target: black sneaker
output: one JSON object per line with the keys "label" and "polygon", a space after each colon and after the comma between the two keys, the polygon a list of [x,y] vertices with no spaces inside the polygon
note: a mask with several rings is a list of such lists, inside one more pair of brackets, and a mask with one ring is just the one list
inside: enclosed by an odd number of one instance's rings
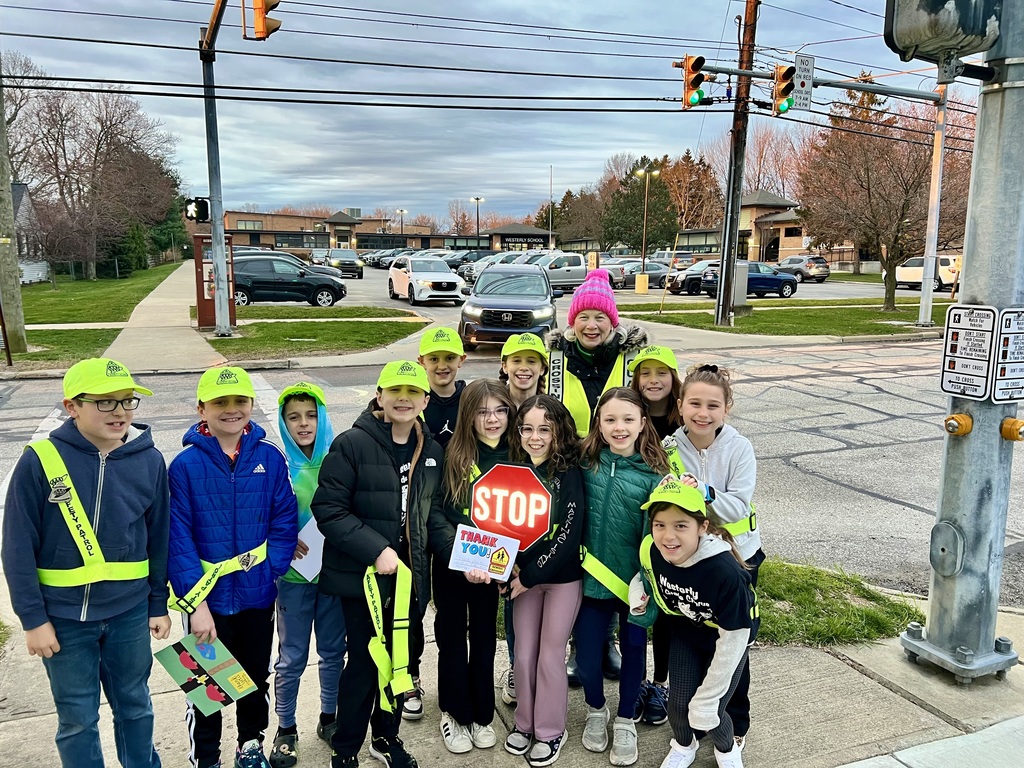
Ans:
{"label": "black sneaker", "polygon": [[331,763],[331,768],[358,768],[359,764],[358,758],[356,755],[348,756],[341,756],[332,752]]}
{"label": "black sneaker", "polygon": [[397,737],[379,737],[372,739],[369,749],[369,754],[389,768],[418,768],[418,761],[407,752],[401,739]]}

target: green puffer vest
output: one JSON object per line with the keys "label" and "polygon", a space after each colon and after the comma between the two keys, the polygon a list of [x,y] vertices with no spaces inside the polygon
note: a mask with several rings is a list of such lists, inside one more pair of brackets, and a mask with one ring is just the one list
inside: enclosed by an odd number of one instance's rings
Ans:
{"label": "green puffer vest", "polygon": [[[639,453],[629,457],[616,456],[607,446],[601,451],[598,471],[584,470],[587,504],[586,525],[583,538],[585,548],[627,584],[640,571],[639,546],[648,531],[647,513],[639,507],[645,503],[661,479],[661,475],[647,465]],[[599,599],[607,599],[616,597],[588,573],[584,574],[584,596]]]}

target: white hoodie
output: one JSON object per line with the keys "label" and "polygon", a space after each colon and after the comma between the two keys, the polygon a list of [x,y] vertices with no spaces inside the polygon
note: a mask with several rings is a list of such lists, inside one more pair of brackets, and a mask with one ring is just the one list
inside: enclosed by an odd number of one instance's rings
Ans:
{"label": "white hoodie", "polygon": [[[696,449],[690,441],[684,428],[678,429],[672,436],[687,472],[693,475],[698,481],[698,489],[707,499],[707,486],[714,487],[715,499],[710,505],[714,518],[724,523],[735,523],[748,517],[756,481],[756,461],[751,443],[726,423],[708,449]],[[760,529],[756,529],[735,537],[736,544],[743,558],[748,561],[761,547]]]}

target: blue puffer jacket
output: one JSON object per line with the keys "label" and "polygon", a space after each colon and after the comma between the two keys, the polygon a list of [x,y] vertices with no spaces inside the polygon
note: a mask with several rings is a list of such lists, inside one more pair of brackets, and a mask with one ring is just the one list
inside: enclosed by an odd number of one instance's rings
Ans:
{"label": "blue puffer jacket", "polygon": [[234,614],[246,609],[270,607],[276,599],[276,580],[289,570],[297,541],[297,503],[290,484],[285,458],[280,449],[265,439],[266,431],[254,423],[244,436],[233,468],[214,437],[203,435],[196,424],[183,436],[184,450],[175,457],[169,468],[171,516],[168,576],[175,594],[181,596],[187,593],[204,574],[199,560],[214,563],[229,559],[267,542],[267,560],[248,571],[241,571],[221,577],[207,600],[210,610],[219,614]]}

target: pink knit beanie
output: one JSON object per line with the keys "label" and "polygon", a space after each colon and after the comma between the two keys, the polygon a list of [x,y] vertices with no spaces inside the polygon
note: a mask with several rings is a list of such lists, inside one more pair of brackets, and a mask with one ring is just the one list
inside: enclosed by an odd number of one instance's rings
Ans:
{"label": "pink knit beanie", "polygon": [[594,310],[607,314],[614,328],[619,325],[619,318],[617,309],[608,271],[604,269],[594,269],[588,273],[583,284],[575,290],[568,313],[568,321],[571,326],[574,322],[576,317],[581,311]]}

